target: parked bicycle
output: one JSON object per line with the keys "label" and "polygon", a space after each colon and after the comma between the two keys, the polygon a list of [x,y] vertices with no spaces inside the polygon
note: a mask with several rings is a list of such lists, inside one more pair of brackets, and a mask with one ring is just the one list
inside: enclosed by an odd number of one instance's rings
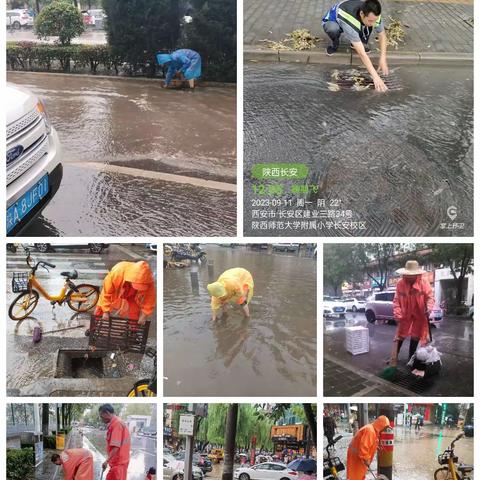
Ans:
{"label": "parked bicycle", "polygon": [[145,355],[146,355],[154,360],[154,371],[152,377],[149,379],[144,379],[137,381],[129,392],[127,396],[130,397],[155,397],[157,392],[157,373],[156,369],[157,363],[157,353],[155,349],[148,346],[145,351]]}
{"label": "parked bicycle", "polygon": [[454,446],[457,441],[464,437],[464,433],[462,432],[453,440],[449,448],[446,449],[442,454],[438,456],[438,463],[443,466],[434,472],[434,480],[473,480],[473,474],[474,466],[472,465],[459,464],[458,458],[454,452]]}
{"label": "parked bicycle", "polygon": [[77,285],[72,281],[78,279],[78,272],[74,270],[67,272],[61,272],[61,276],[65,277],[65,282],[58,294],[49,294],[42,285],[35,274],[40,266],[49,272],[49,268],[57,268],[54,264],[44,261],[35,262],[27,248],[26,251],[27,255],[26,262],[31,271],[27,272],[14,272],[12,280],[12,291],[19,294],[13,301],[10,306],[8,312],[11,319],[17,321],[25,319],[33,313],[39,301],[40,295],[50,302],[52,306],[66,303],[74,312],[86,312],[91,309],[97,304],[100,290],[98,286],[83,283]]}
{"label": "parked bicycle", "polygon": [[326,455],[324,455],[323,464],[323,476],[324,480],[335,480],[340,479],[338,473],[345,470],[345,466],[341,461],[339,457],[333,456],[331,452],[334,448],[336,443],[344,436],[340,435],[333,439],[326,447]]}

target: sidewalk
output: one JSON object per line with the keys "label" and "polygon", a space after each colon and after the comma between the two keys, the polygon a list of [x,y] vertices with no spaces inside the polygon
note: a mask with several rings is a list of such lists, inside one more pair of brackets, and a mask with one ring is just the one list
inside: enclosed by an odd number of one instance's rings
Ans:
{"label": "sidewalk", "polygon": [[[383,0],[383,17],[388,26],[390,16],[401,21],[407,26],[405,43],[400,45],[398,50],[391,49],[390,54],[396,57],[417,55],[450,56],[460,55],[473,58],[473,0],[450,0],[429,2],[397,0]],[[312,51],[324,50],[328,39],[322,29],[322,18],[328,9],[336,1],[329,0],[244,0],[244,43],[245,59],[253,60],[256,51],[260,59],[260,51],[274,53],[263,40],[283,40],[287,33],[299,28],[306,28],[321,39],[317,48]],[[349,44],[342,44],[339,52],[350,53]],[[374,53],[378,44],[372,38],[371,42]]]}

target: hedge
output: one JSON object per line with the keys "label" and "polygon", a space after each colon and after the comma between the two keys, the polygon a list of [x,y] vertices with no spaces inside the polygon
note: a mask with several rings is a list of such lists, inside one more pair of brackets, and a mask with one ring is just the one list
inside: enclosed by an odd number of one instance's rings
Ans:
{"label": "hedge", "polygon": [[[147,64],[129,65],[120,57],[114,54],[109,45],[88,45],[80,44],[65,46],[34,42],[7,42],[7,65],[10,70],[43,71],[86,72],[93,74],[99,73],[132,76],[142,76],[147,75],[152,71]],[[226,82],[236,82],[235,64],[230,61],[224,63],[210,62],[203,57],[202,66],[202,79],[207,80]],[[155,75],[163,77],[163,69],[157,66]]]}
{"label": "hedge", "polygon": [[7,477],[8,480],[25,480],[34,479],[34,471],[35,457],[34,450],[30,448],[18,449],[7,449],[6,463]]}

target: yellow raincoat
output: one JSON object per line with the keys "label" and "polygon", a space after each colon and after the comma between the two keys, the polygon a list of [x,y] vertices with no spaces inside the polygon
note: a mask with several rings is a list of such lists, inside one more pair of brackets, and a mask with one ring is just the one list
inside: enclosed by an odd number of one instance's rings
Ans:
{"label": "yellow raincoat", "polygon": [[[251,274],[245,268],[233,268],[227,270],[221,274],[217,281],[207,287],[212,296],[211,303],[211,307],[214,311],[219,309],[224,305],[228,303],[235,303],[239,305],[251,303],[250,302],[253,296],[254,282]],[[216,292],[222,292],[223,296],[216,296]]]}
{"label": "yellow raincoat", "polygon": [[[141,311],[147,316],[152,314],[155,307],[156,299],[155,283],[153,275],[147,262],[143,261],[135,262],[122,261],[115,265],[106,276],[104,280],[102,290],[97,304],[96,315],[100,315],[106,312],[111,313],[120,317],[137,320]],[[142,290],[135,289],[137,283],[147,287]]]}

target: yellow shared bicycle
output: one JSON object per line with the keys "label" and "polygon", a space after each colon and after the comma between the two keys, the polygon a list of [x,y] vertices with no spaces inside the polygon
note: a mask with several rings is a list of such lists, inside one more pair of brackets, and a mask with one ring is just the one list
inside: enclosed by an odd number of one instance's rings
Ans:
{"label": "yellow shared bicycle", "polygon": [[14,272],[12,282],[12,291],[19,294],[13,301],[9,308],[9,317],[13,320],[19,321],[24,319],[31,315],[35,309],[41,295],[53,305],[57,304],[62,305],[66,302],[70,308],[76,312],[86,312],[95,306],[99,298],[99,287],[91,284],[76,284],[72,281],[78,279],[78,274],[76,270],[60,273],[65,278],[65,282],[58,294],[49,294],[42,286],[36,275],[38,268],[41,267],[49,271],[47,267],[56,268],[56,265],[43,261],[35,262],[27,250],[27,255],[26,262],[30,269],[30,272]]}

